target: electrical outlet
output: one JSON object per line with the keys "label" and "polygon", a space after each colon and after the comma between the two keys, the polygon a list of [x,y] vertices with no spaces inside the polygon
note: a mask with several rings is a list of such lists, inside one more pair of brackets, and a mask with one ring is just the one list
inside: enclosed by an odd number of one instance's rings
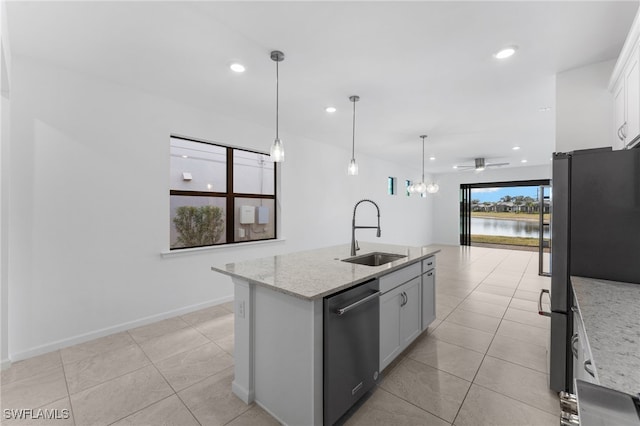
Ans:
{"label": "electrical outlet", "polygon": [[245,316],[245,306],[244,301],[238,301],[237,305],[238,313],[238,317],[240,318],[244,318]]}

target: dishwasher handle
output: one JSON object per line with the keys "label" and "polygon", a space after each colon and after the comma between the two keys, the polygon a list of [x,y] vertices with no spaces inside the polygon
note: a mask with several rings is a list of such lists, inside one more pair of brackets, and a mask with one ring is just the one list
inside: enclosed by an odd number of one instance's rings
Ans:
{"label": "dishwasher handle", "polygon": [[380,296],[380,292],[379,291],[375,291],[375,292],[347,306],[342,308],[338,308],[336,311],[339,316],[340,316],[353,309],[371,300]]}

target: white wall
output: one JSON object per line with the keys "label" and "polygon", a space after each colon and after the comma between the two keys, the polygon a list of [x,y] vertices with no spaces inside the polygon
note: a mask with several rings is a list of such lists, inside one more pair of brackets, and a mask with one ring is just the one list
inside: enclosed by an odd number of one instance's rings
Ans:
{"label": "white wall", "polygon": [[8,214],[9,204],[9,146],[10,102],[10,78],[9,73],[11,69],[10,46],[8,33],[6,9],[6,1],[2,0],[0,4],[1,10],[1,31],[0,56],[2,74],[1,81],[0,138],[0,368],[6,368],[10,364],[8,354],[8,246],[9,218]]}
{"label": "white wall", "polygon": [[481,173],[469,172],[460,172],[437,175],[436,180],[441,188],[435,196],[433,211],[433,239],[435,243],[459,245],[459,240],[460,207],[459,203],[460,189],[461,184],[492,182],[505,182],[525,180],[551,179],[551,161],[548,166],[537,166],[497,169],[487,169]]}
{"label": "white wall", "polygon": [[596,63],[557,74],[556,79],[556,152],[566,152],[578,149],[584,149],[611,146],[613,122],[613,96],[608,90],[608,84],[615,64],[615,60]]}
{"label": "white wall", "polygon": [[[287,159],[282,166],[279,192],[280,232],[286,241],[246,247],[233,247],[162,257],[169,245],[169,134],[175,133],[268,152],[274,131],[195,109],[145,93],[21,57],[13,57],[11,129],[9,271],[9,356],[16,360],[206,305],[229,300],[233,294],[229,278],[210,271],[210,265],[348,242],[353,204],[364,196],[379,202],[381,210],[382,242],[420,245],[431,242],[430,199],[386,195],[386,176],[404,179],[419,174],[401,165],[359,155],[360,176],[347,177],[348,152],[322,143],[289,135],[283,127]],[[374,223],[374,209],[362,207],[357,221]],[[359,231],[361,240],[375,240],[373,232]]]}

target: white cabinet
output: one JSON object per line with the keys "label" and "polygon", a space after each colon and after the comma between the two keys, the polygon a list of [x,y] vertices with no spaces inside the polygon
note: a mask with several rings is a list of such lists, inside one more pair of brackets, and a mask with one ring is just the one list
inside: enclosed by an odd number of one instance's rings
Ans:
{"label": "white cabinet", "polygon": [[404,350],[421,332],[421,280],[419,276],[407,282],[382,295],[380,299],[380,371],[390,364],[396,356]]}
{"label": "white cabinet", "polygon": [[573,335],[571,341],[571,349],[573,356],[573,379],[580,379],[592,383],[598,383],[597,374],[594,366],[592,362],[592,357],[591,352],[579,310],[576,307],[572,308],[573,314]]}
{"label": "white cabinet", "polygon": [[431,323],[435,320],[435,268],[430,270],[422,275],[422,330],[426,330]]}
{"label": "white cabinet", "polygon": [[612,147],[616,149],[624,149],[635,145],[640,135],[640,21],[637,15],[613,72],[609,86],[614,98],[614,131]]}

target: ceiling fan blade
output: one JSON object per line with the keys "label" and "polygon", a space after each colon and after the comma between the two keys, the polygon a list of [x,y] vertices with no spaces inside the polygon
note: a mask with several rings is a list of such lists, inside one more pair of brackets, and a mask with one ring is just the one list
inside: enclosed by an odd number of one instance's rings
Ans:
{"label": "ceiling fan blade", "polygon": [[476,167],[473,165],[456,165],[456,169],[473,169]]}
{"label": "ceiling fan blade", "polygon": [[486,167],[496,167],[508,165],[511,163],[505,162],[503,163],[488,163],[487,162]]}

